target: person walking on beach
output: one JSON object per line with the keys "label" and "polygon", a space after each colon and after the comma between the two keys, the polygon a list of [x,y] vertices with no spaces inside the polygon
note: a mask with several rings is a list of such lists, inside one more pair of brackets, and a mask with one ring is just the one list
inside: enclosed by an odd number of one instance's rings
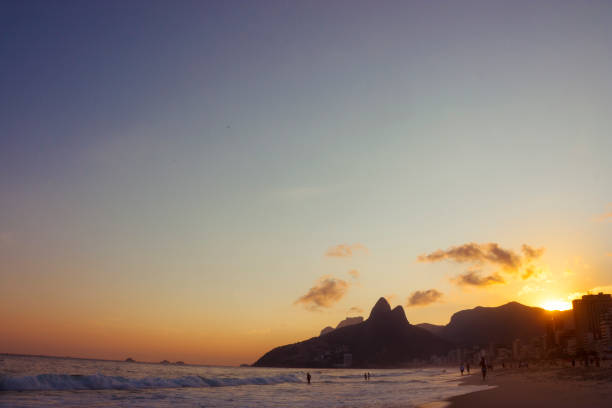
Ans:
{"label": "person walking on beach", "polygon": [[307,383],[310,384],[311,382],[311,376],[309,372],[308,371],[306,376],[307,380]]}
{"label": "person walking on beach", "polygon": [[460,370],[462,377],[464,373],[464,366],[462,363],[460,366]]}
{"label": "person walking on beach", "polygon": [[466,364],[466,369],[468,376],[470,373],[470,366],[469,362],[467,363]]}
{"label": "person walking on beach", "polygon": [[482,373],[482,377],[483,381],[485,380],[486,376],[487,369],[487,365],[484,357],[482,357],[480,363]]}
{"label": "person walking on beach", "polygon": [[368,379],[367,373],[364,373],[364,380],[367,381]]}

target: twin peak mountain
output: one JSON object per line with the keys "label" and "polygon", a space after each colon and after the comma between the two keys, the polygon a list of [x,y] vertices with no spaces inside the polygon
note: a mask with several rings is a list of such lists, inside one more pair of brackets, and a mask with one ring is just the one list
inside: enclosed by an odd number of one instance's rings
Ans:
{"label": "twin peak mountain", "polygon": [[321,335],[304,341],[275,348],[262,356],[253,365],[263,367],[330,367],[347,365],[346,356],[350,355],[350,366],[355,367],[395,367],[407,364],[416,359],[423,360],[435,355],[446,355],[450,350],[459,346],[486,345],[492,342],[502,344],[510,343],[516,338],[527,340],[544,333],[550,313],[543,309],[525,306],[515,302],[494,308],[480,307],[455,313],[448,325],[444,326],[426,324],[412,325],[408,322],[403,308],[399,306],[392,309],[385,298],[380,298],[373,308],[367,320],[359,322],[349,320],[341,322],[335,330],[330,327],[323,330]]}

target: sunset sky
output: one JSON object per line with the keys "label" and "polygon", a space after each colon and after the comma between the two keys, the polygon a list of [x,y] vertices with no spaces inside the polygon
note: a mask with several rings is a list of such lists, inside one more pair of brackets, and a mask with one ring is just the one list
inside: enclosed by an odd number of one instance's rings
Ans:
{"label": "sunset sky", "polygon": [[612,290],[612,3],[608,1],[481,1],[217,1],[0,2],[0,352],[157,361],[165,359],[208,364],[250,364],[272,347],[309,338],[348,316],[365,316],[380,296],[405,307],[409,322],[446,324],[455,311],[480,305],[497,306],[512,300],[535,306],[559,305],[588,290]]}

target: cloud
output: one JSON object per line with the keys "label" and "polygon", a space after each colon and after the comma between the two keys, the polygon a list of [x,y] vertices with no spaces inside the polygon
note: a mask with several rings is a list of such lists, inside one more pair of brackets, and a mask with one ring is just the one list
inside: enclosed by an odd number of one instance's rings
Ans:
{"label": "cloud", "polygon": [[358,314],[363,313],[363,309],[359,307],[355,306],[353,306],[348,310],[348,314]]}
{"label": "cloud", "polygon": [[542,269],[531,265],[526,267],[525,267],[521,276],[523,280],[529,279],[531,277],[535,277],[539,275],[542,271]]}
{"label": "cloud", "polygon": [[355,251],[363,251],[368,252],[367,248],[361,244],[357,243],[352,245],[346,244],[341,244],[331,247],[326,251],[325,256],[330,257],[351,257]]}
{"label": "cloud", "polygon": [[[502,248],[496,243],[484,243],[480,244],[472,242],[458,246],[454,246],[444,250],[440,249],[431,253],[421,255],[416,259],[421,262],[437,262],[445,260],[453,261],[459,263],[467,263],[474,267],[480,267],[486,265],[492,265],[500,268],[502,272],[511,273],[515,274],[521,272],[521,276],[524,280],[538,273],[538,269],[531,264],[543,255],[545,248],[535,248],[524,243],[521,248],[522,255],[512,250]],[[496,283],[503,283],[504,281],[498,273],[485,278],[481,277],[471,269],[468,269],[467,273],[459,277],[459,281],[466,280],[466,284],[475,284],[478,286],[484,286],[483,282]],[[471,282],[479,282],[478,284]]]}
{"label": "cloud", "polygon": [[310,288],[308,292],[295,301],[294,304],[301,304],[310,310],[317,310],[322,307],[328,308],[339,301],[346,293],[349,287],[349,283],[343,280],[334,278],[330,276],[322,276],[314,286]]}
{"label": "cloud", "polygon": [[438,250],[429,254],[419,256],[418,260],[422,262],[436,262],[444,260],[450,260],[462,263],[484,263],[486,262],[499,265],[506,268],[515,269],[520,266],[521,261],[521,257],[513,251],[501,248],[497,243],[490,243],[478,244],[473,242],[458,246],[454,246],[446,250]]}
{"label": "cloud", "polygon": [[392,294],[384,295],[384,298],[389,302],[387,303],[391,304],[393,300],[397,295],[393,293]]}
{"label": "cloud", "polygon": [[354,269],[348,271],[349,275],[351,275],[354,279],[358,279],[360,275],[359,271]]}
{"label": "cloud", "polygon": [[543,254],[545,250],[545,248],[535,248],[528,246],[530,245],[523,244],[522,247],[522,253],[523,251],[525,261],[530,262],[528,261],[534,260],[540,258]]}
{"label": "cloud", "polygon": [[435,289],[431,289],[424,291],[416,291],[412,293],[409,297],[407,301],[407,307],[416,306],[424,306],[438,301],[443,295],[443,294]]}
{"label": "cloud", "polygon": [[459,285],[466,286],[479,286],[479,287],[505,283],[504,279],[499,273],[495,273],[491,275],[483,277],[476,271],[471,271],[460,275],[452,280],[453,282]]}

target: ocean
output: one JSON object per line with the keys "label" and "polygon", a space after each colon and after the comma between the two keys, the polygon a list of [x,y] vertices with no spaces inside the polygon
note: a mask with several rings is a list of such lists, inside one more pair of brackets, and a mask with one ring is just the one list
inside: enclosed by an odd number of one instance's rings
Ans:
{"label": "ocean", "polygon": [[[287,369],[240,367],[185,366],[47,357],[0,355],[0,407],[241,407],[293,407],[316,408],[339,407],[413,407],[429,402],[440,401],[452,396],[482,390],[487,386],[459,385],[459,369],[429,368],[369,370],[372,378],[366,382],[363,377],[364,369]],[[306,384],[306,371],[312,374],[312,384]]]}

